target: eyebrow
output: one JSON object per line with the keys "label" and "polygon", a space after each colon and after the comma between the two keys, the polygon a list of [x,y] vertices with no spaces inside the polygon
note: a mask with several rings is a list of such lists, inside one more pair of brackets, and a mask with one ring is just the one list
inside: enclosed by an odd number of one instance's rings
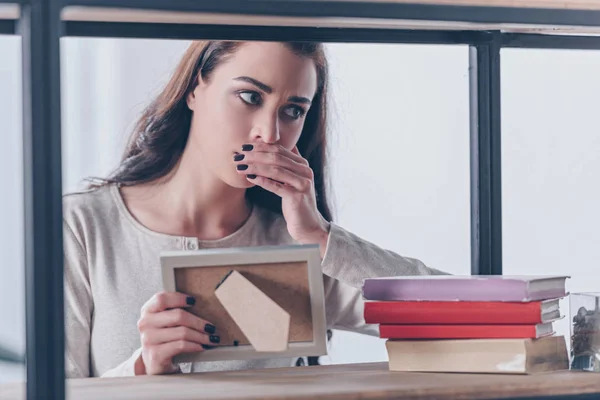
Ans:
{"label": "eyebrow", "polygon": [[246,82],[252,84],[270,95],[273,91],[273,89],[269,86],[253,78],[246,76],[239,76],[241,77],[233,78],[235,79],[233,80]]}
{"label": "eyebrow", "polygon": [[[255,79],[247,76],[239,76],[233,80],[246,82],[251,84],[257,87],[266,93],[270,94],[274,91],[270,86]],[[311,104],[311,100],[305,97],[297,96],[289,96],[288,101],[297,103],[306,104]]]}
{"label": "eyebrow", "polygon": [[307,104],[311,104],[311,100],[307,98],[303,97],[296,96],[292,96],[288,98],[288,101],[296,103]]}

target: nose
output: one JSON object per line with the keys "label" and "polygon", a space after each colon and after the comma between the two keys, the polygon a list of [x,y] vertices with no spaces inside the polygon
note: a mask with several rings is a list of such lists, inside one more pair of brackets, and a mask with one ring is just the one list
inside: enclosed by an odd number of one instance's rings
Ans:
{"label": "nose", "polygon": [[264,113],[264,115],[256,119],[256,120],[251,132],[251,136],[252,140],[258,141],[262,141],[266,143],[272,144],[276,143],[280,140],[279,123],[279,119],[277,115],[275,115]]}

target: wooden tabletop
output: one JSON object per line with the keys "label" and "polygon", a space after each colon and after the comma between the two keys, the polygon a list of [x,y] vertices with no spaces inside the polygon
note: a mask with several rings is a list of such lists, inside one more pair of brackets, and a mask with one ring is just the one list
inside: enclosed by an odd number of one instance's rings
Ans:
{"label": "wooden tabletop", "polygon": [[[247,15],[226,13],[192,12],[182,12],[94,7],[72,6],[64,8],[62,15],[62,21],[110,22],[115,23],[151,23],[230,25],[263,26],[308,27],[327,28],[402,29],[437,30],[498,30],[508,32],[551,34],[575,34],[600,35],[600,26],[541,25],[506,23],[481,23],[458,21],[438,21],[395,19],[340,17],[300,17],[261,15]],[[589,4],[590,9],[600,10],[600,2],[595,0]],[[471,0],[453,0],[459,4]],[[424,3],[431,3],[430,0],[420,1]],[[324,0],[332,3],[337,0]],[[382,0],[382,2],[388,2],[393,0]],[[394,0],[400,2],[405,2],[405,0]],[[443,3],[445,0],[436,0]],[[450,0],[444,2],[450,4]],[[482,5],[488,5],[485,1]]]}
{"label": "wooden tabletop", "polygon": [[[108,8],[104,7],[70,6],[62,10],[61,17],[63,21],[77,21],[100,22],[194,24],[268,26],[315,27],[342,28],[416,29],[455,30],[500,30],[508,32],[579,34],[600,35],[600,27],[590,26],[546,25],[503,23],[481,23],[456,21],[405,20],[401,19],[350,17],[300,17],[265,15],[246,15],[231,13],[226,14],[205,12],[175,12],[160,10]],[[375,1],[355,0],[345,0],[364,4],[375,3],[417,4],[451,6],[504,7],[567,10],[600,11],[600,0],[379,0]],[[18,19],[20,9],[15,5],[0,5],[0,19]],[[341,0],[320,0],[324,3],[335,3]]]}
{"label": "wooden tabletop", "polygon": [[[568,394],[598,393],[600,399],[600,375],[594,373],[567,371],[529,376],[513,375],[459,374],[445,374],[390,372],[386,363],[376,363],[255,370],[232,372],[218,372],[161,376],[73,379],[67,381],[68,398],[89,400],[168,399],[267,399],[293,398],[354,399],[434,399],[438,400],[457,399],[496,399],[523,396],[542,396]],[[4,400],[24,400],[24,384],[13,384],[0,386],[0,398]]]}
{"label": "wooden tabletop", "polygon": [[0,20],[13,20],[18,19],[20,14],[19,7],[18,5],[14,4],[0,4]]}

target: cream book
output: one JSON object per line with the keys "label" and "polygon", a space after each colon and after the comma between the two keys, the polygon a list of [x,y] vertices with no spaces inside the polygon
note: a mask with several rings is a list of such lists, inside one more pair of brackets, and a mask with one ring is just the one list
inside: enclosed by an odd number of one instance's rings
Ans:
{"label": "cream book", "polygon": [[550,336],[538,339],[487,339],[433,340],[387,340],[386,345],[389,358],[389,367],[390,371],[423,372],[487,373],[506,374],[534,374],[569,369],[569,359],[564,336]]}

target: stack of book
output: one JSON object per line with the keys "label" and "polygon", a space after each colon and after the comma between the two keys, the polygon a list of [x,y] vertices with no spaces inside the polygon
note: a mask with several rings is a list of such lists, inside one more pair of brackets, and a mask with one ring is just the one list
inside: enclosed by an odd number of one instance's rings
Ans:
{"label": "stack of book", "polygon": [[365,301],[364,317],[367,323],[379,325],[380,337],[386,339],[390,370],[397,371],[487,373],[528,374],[568,369],[569,361],[565,338],[556,334],[552,322],[562,318],[558,301],[567,295],[565,284],[567,276],[413,276],[365,279],[362,290]]}

